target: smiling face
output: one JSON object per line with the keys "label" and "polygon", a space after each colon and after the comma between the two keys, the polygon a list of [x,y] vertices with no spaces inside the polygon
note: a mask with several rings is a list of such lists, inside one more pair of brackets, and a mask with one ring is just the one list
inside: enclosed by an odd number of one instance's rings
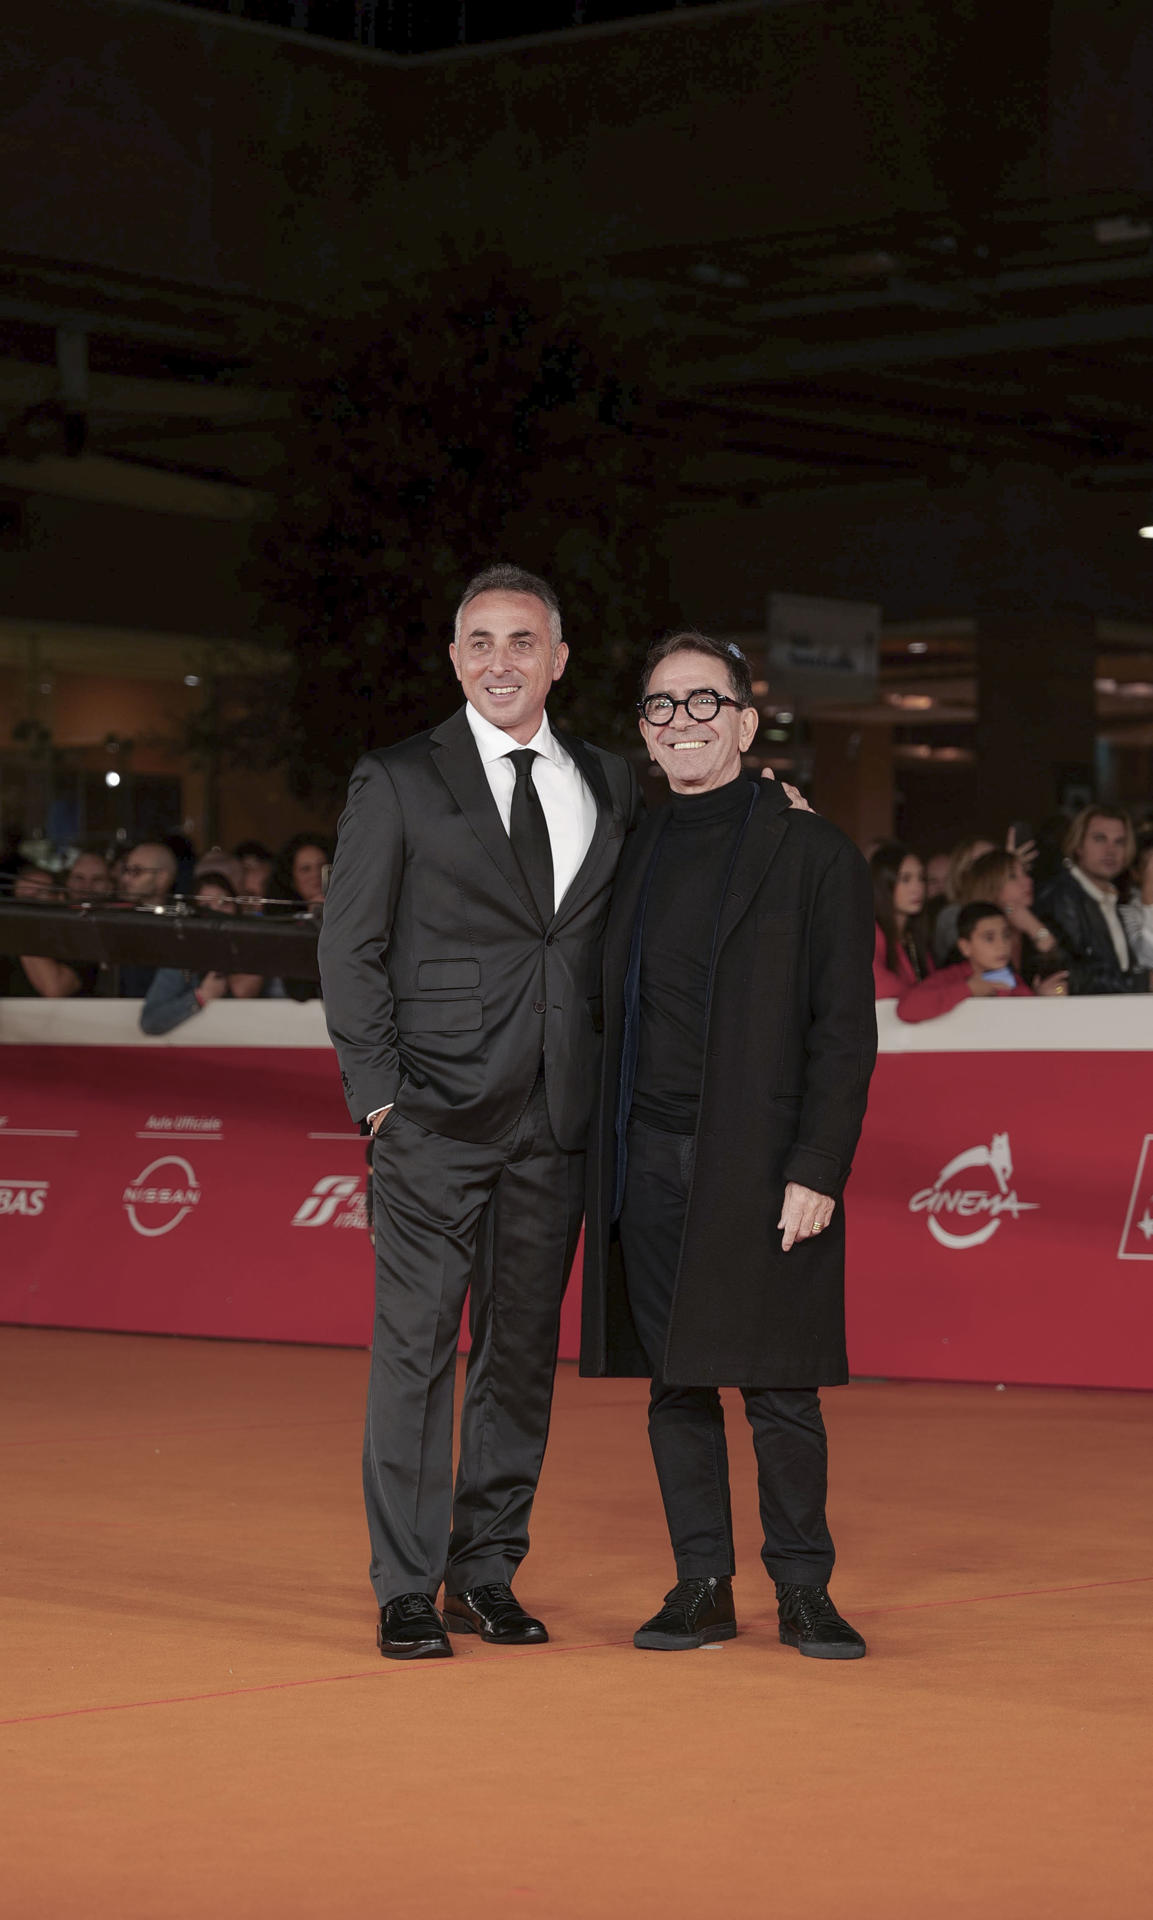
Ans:
{"label": "smiling face", "polygon": [[565,669],[569,651],[563,640],[553,646],[548,607],[534,595],[491,590],[478,595],[464,606],[460,620],[460,636],[450,647],[450,658],[470,706],[522,746],[531,741],[541,726],[547,695]]}
{"label": "smiling face", "polygon": [[[675,708],[672,719],[659,726],[641,718],[640,731],[652,757],[666,775],[674,793],[703,793],[729,783],[741,773],[741,754],[751,746],[758,726],[757,709],[722,705],[710,721],[692,719],[683,705]],[[654,670],[645,689],[646,696],[659,692],[681,701],[694,691],[709,689],[731,699],[734,687],[725,665],[712,655],[687,649],[670,654]]]}

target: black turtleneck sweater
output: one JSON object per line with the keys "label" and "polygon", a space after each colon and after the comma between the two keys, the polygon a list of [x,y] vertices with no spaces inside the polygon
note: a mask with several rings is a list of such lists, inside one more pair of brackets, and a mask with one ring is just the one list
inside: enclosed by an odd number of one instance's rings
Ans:
{"label": "black turtleneck sweater", "polygon": [[641,1123],[662,1131],[686,1134],[695,1132],[703,1068],[706,1006],[710,964],[726,876],[750,802],[750,780],[743,774],[724,786],[701,794],[672,794],[669,805],[671,816],[659,842],[646,904],[641,947],[638,1054],[632,1113]]}

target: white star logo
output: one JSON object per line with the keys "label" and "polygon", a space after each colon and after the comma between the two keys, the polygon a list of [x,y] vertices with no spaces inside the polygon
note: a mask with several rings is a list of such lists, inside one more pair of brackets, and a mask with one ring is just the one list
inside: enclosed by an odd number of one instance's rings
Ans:
{"label": "white star logo", "polygon": [[1153,1236],[1153,1217],[1150,1212],[1148,1203],[1142,1217],[1136,1224],[1138,1229],[1143,1235],[1147,1243]]}

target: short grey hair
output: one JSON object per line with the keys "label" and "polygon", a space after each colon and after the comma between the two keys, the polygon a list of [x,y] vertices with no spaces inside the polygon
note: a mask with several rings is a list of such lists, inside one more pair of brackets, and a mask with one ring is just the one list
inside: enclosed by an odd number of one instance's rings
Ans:
{"label": "short grey hair", "polygon": [[554,650],[562,640],[562,623],[560,605],[555,592],[542,578],[514,565],[501,563],[491,566],[473,577],[466,586],[457,608],[454,623],[454,643],[459,646],[463,616],[468,605],[479,595],[489,592],[500,592],[530,595],[539,599],[548,611],[550,644]]}

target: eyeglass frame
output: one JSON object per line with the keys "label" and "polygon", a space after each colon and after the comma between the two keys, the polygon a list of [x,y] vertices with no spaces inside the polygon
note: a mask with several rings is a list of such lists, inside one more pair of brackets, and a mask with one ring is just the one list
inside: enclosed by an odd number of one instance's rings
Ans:
{"label": "eyeglass frame", "polygon": [[[689,720],[698,719],[703,725],[715,718],[721,707],[727,705],[743,710],[743,703],[733,697],[721,695],[713,688],[704,687],[691,690],[685,698],[675,699],[669,694],[657,692],[645,695],[637,704],[637,711],[647,724],[655,726],[669,725],[675,718],[678,708],[684,707]],[[672,711],[668,719],[659,721],[652,720],[646,711],[647,702],[657,699],[671,701]],[[691,714],[688,703],[703,694],[710,697],[718,703],[713,713],[704,717]]]}

